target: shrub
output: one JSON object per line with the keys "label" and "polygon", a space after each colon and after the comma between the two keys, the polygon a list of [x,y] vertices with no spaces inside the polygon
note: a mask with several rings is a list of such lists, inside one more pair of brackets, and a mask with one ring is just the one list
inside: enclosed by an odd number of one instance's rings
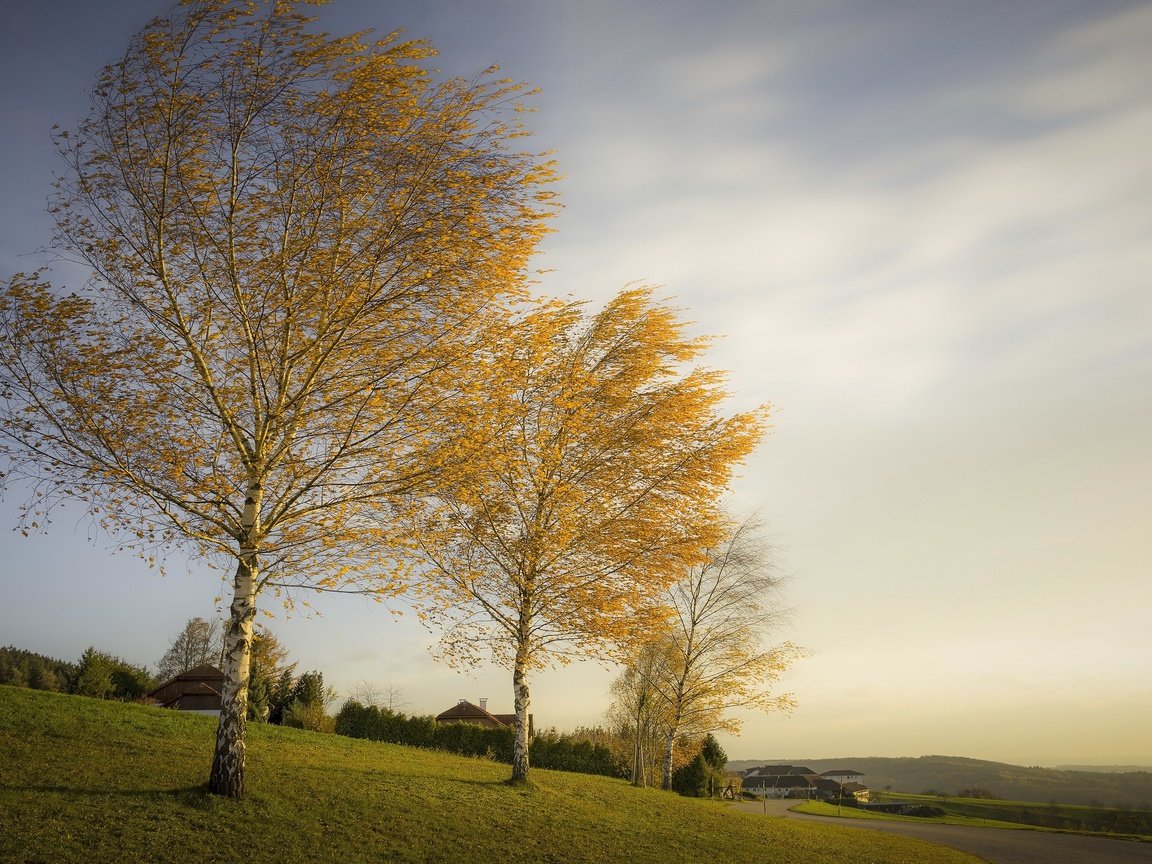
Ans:
{"label": "shrub", "polygon": [[831,796],[827,799],[828,803],[842,806],[855,807],[859,807],[860,803],[855,797],[850,794],[845,794],[841,795],[838,793]]}
{"label": "shrub", "polygon": [[942,817],[946,815],[945,811],[939,808],[927,805],[910,805],[899,809],[899,814],[905,816],[928,818],[935,818]]}
{"label": "shrub", "polygon": [[335,719],[325,713],[323,704],[316,702],[303,702],[295,699],[283,712],[282,725],[297,728],[326,733],[334,733],[336,726]]}
{"label": "shrub", "polygon": [[544,768],[613,777],[624,777],[628,775],[628,767],[619,763],[611,751],[605,744],[593,741],[581,734],[562,734],[553,729],[536,735],[530,743],[530,760],[533,765]]}
{"label": "shrub", "polygon": [[691,762],[675,770],[672,775],[672,789],[681,795],[691,797],[705,797],[708,791],[707,786],[709,775],[709,765],[702,754],[698,754]]}

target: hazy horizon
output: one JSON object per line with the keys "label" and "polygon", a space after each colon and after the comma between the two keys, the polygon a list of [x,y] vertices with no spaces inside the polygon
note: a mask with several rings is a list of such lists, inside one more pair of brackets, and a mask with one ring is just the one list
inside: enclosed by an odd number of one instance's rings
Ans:
{"label": "hazy horizon", "polygon": [[992,764],[1003,764],[1018,767],[1033,767],[1053,770],[1080,771],[1099,773],[1133,773],[1152,772],[1152,765],[1028,765],[1018,761],[982,760],[960,754],[931,753],[912,756],[885,756],[865,755],[826,757],[813,756],[784,758],[730,758],[728,763],[754,763],[758,765],[788,765],[802,767],[808,762],[843,762],[845,768],[851,768],[850,762],[855,760],[878,759],[916,760],[935,758],[964,759]]}

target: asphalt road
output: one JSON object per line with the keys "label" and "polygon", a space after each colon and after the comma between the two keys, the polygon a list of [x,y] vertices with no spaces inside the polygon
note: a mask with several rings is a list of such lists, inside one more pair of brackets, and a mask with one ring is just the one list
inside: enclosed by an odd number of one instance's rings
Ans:
{"label": "asphalt road", "polygon": [[[881,822],[876,820],[842,819],[793,813],[787,809],[796,802],[784,801],[767,801],[767,815],[833,824],[855,829],[883,831],[908,836],[975,854],[991,864],[1152,864],[1152,844],[1052,832],[973,827],[927,823]],[[743,802],[736,805],[739,809],[753,813],[765,813],[765,805],[760,802]]]}

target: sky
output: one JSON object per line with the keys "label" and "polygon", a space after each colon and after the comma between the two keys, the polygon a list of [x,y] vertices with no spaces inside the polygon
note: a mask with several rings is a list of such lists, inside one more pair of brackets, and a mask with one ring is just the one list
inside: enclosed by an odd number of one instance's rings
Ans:
{"label": "sky", "polygon": [[[337,0],[317,12],[330,32],[402,29],[434,43],[444,73],[472,75],[492,64],[540,88],[527,121],[540,148],[556,151],[565,207],[538,258],[544,292],[604,302],[632,280],[657,284],[700,333],[718,336],[707,363],[729,371],[732,409],[771,402],[773,430],[734,483],[731,505],[764,521],[790,617],[767,641],[792,640],[810,651],[779,682],[799,703],[790,715],[744,715],[741,735],[720,737],[731,759],[954,755],[1031,765],[1152,763],[1152,194],[1152,3],[1066,0],[709,0]],[[215,616],[221,573],[175,558],[162,576],[92,532],[79,510],[67,510],[44,536],[9,534],[22,493],[10,487],[0,504],[0,642],[69,660],[91,645],[137,663],[154,665],[190,616]],[[43,209],[56,163],[48,129],[76,125],[99,67],[121,56],[129,36],[167,5],[150,0],[10,4],[0,36],[0,277],[41,265],[51,226]],[[344,697],[363,682],[400,688],[408,711],[434,714],[465,698],[511,712],[511,675],[493,666],[457,673],[430,656],[435,635],[360,598],[323,596],[310,616],[270,607],[267,623],[303,669],[319,669]],[[532,707],[537,728],[593,725],[602,718],[615,669],[585,662],[535,676]]]}

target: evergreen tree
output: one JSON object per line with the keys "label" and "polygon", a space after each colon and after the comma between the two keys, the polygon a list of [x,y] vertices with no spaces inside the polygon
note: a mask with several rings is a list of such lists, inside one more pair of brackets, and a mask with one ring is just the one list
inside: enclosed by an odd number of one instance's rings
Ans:
{"label": "evergreen tree", "polygon": [[110,655],[97,651],[93,646],[89,646],[80,658],[75,680],[71,688],[71,692],[80,695],[103,699],[109,698],[114,689],[113,674],[115,667],[115,660]]}
{"label": "evergreen tree", "polygon": [[260,628],[254,634],[250,658],[248,720],[281,723],[283,709],[287,704],[287,699],[295,683],[294,674],[296,663],[287,661],[288,651],[268,628]]}
{"label": "evergreen tree", "polygon": [[0,684],[9,684],[15,686],[25,686],[37,689],[56,691],[67,690],[70,681],[74,680],[77,672],[75,665],[36,653],[8,646],[0,648]]}
{"label": "evergreen tree", "polygon": [[672,776],[672,789],[681,795],[691,797],[703,797],[707,795],[707,787],[709,776],[709,766],[702,753],[688,763],[676,769]]}
{"label": "evergreen tree", "polygon": [[104,699],[134,700],[140,698],[151,689],[156,681],[145,667],[135,665],[89,646],[81,657],[70,690],[75,694]]}
{"label": "evergreen tree", "polygon": [[281,716],[282,725],[332,733],[335,727],[335,719],[327,716],[325,706],[337,696],[334,691],[325,688],[322,673],[318,671],[312,671],[302,674],[290,692]]}
{"label": "evergreen tree", "polygon": [[309,671],[300,676],[290,694],[289,702],[298,702],[304,705],[325,704],[330,700],[329,693],[325,690],[322,671]]}
{"label": "evergreen tree", "polygon": [[153,688],[156,680],[146,668],[117,660],[113,668],[112,675],[113,689],[111,698],[129,701],[140,699]]}
{"label": "evergreen tree", "polygon": [[18,666],[14,666],[8,670],[6,683],[12,686],[21,687],[30,687],[27,675],[22,667]]}
{"label": "evergreen tree", "polygon": [[701,750],[701,755],[711,770],[717,773],[723,772],[727,764],[728,758],[722,747],[713,735],[710,732],[706,737]]}

